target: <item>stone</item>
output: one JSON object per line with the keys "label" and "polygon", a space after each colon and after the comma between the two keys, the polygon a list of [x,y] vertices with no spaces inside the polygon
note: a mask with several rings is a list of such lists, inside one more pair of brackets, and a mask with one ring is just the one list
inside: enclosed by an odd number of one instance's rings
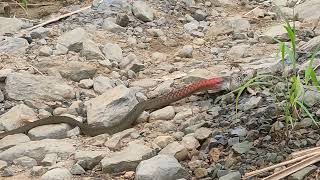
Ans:
{"label": "stone", "polygon": [[320,98],[320,94],[317,90],[313,89],[309,90],[306,90],[304,96],[303,95],[304,99],[305,100],[303,100],[305,104],[309,107],[312,107],[318,104],[319,104]]}
{"label": "stone", "polygon": [[102,51],[106,58],[112,62],[116,62],[118,63],[122,61],[123,59],[123,55],[121,47],[118,44],[108,43],[106,44],[105,44]]}
{"label": "stone", "polygon": [[136,99],[134,91],[129,89],[122,85],[120,85],[108,90],[101,95],[86,102],[87,112],[87,118],[88,124],[96,126],[100,126],[111,127],[117,128],[118,132],[119,132],[128,128],[131,126],[131,122],[122,119],[128,112],[130,110],[138,103],[137,99]]}
{"label": "stone", "polygon": [[186,148],[182,145],[179,143],[175,141],[169,144],[159,152],[159,154],[164,155],[169,155],[173,156],[179,161],[180,161],[184,160],[188,158],[188,152],[187,148]]}
{"label": "stone", "polygon": [[238,109],[242,111],[246,111],[252,109],[256,107],[258,107],[258,106],[260,103],[262,99],[262,97],[259,97],[253,96],[249,98],[246,102],[242,103],[239,104]]}
{"label": "stone", "polygon": [[196,138],[191,135],[187,135],[183,137],[181,143],[181,144],[189,150],[193,150],[198,148],[199,146],[200,148],[200,144],[199,142]]}
{"label": "stone", "polygon": [[91,79],[82,79],[81,81],[80,79],[79,85],[78,83],[79,87],[87,89],[89,89],[93,87],[94,81]]}
{"label": "stone", "polygon": [[27,168],[30,168],[37,165],[37,161],[35,159],[25,156],[18,158],[13,160],[13,162],[16,166],[17,165]]}
{"label": "stone", "polygon": [[208,175],[208,171],[204,168],[199,168],[195,169],[194,173],[196,178],[197,178],[197,179],[206,177]]}
{"label": "stone", "polygon": [[49,34],[51,30],[50,28],[38,27],[40,28],[37,28],[31,31],[30,34],[31,38],[34,39],[42,39],[48,37]]}
{"label": "stone", "polygon": [[251,26],[249,21],[247,19],[243,18],[240,16],[233,16],[235,17],[231,17],[227,18],[226,22],[234,31],[235,32],[245,32],[249,30]]}
{"label": "stone", "polygon": [[54,124],[39,126],[32,129],[28,132],[28,136],[33,140],[50,139],[62,139],[67,137],[67,132],[72,129],[71,128],[70,125],[65,123],[60,123],[62,124]]}
{"label": "stone", "polygon": [[287,32],[283,26],[284,25],[280,24],[278,25],[274,25],[267,28],[262,34],[259,38],[260,43],[261,42],[270,43],[275,43],[277,42],[273,39],[277,39],[281,41],[287,41],[289,38]]}
{"label": "stone", "polygon": [[0,72],[0,82],[4,82],[9,74],[13,73],[14,72],[13,69],[5,68],[3,69],[1,69]]}
{"label": "stone", "polygon": [[13,107],[8,111],[0,116],[0,130],[12,130],[17,128],[21,126],[21,123],[23,123],[23,121],[33,121],[37,119],[36,113],[32,109],[27,106],[23,104],[20,104]]}
{"label": "stone", "polygon": [[14,176],[14,169],[12,167],[8,167],[4,169],[1,176],[3,177],[7,177]]}
{"label": "stone", "polygon": [[128,26],[129,22],[129,17],[128,15],[123,13],[119,13],[118,15],[117,13],[116,24],[117,24],[123,27],[124,27]]}
{"label": "stone", "polygon": [[136,142],[130,142],[128,146],[121,151],[112,153],[101,160],[101,164],[102,170],[105,173],[113,173],[125,171],[133,171],[137,168],[138,164],[142,161],[150,158],[154,156],[155,152],[150,148],[142,144],[140,144]]}
{"label": "stone", "polygon": [[150,159],[142,161],[138,166],[136,172],[135,179],[138,180],[151,180],[155,179],[162,180],[170,180],[183,178],[188,179],[190,178],[188,171],[184,169],[174,157],[167,155],[158,155]]}
{"label": "stone", "polygon": [[8,162],[12,162],[15,158],[16,159],[20,157],[27,156],[31,158],[33,158],[38,161],[40,161],[44,158],[46,154],[51,153],[57,153],[59,157],[65,158],[75,151],[75,148],[72,143],[66,141],[66,140],[45,139],[43,140],[37,141],[33,141],[22,143],[19,144],[1,152],[0,153],[0,160],[4,160]]}
{"label": "stone", "polygon": [[174,140],[172,136],[159,136],[155,138],[153,142],[156,144],[161,148],[163,148],[167,146],[168,144],[173,142]]}
{"label": "stone", "polygon": [[114,150],[119,150],[121,148],[121,144],[120,143],[123,138],[127,137],[132,133],[136,132],[137,131],[133,128],[131,128],[126,130],[125,130],[112,135],[112,136],[104,145],[110,149],[111,150],[116,151]]}
{"label": "stone", "polygon": [[107,19],[104,19],[102,26],[102,28],[110,32],[115,33],[125,32],[126,30],[125,28],[117,24],[112,20],[109,18],[105,18]]}
{"label": "stone", "polygon": [[245,44],[243,45],[238,45],[234,46],[229,50],[227,54],[228,54],[228,56],[235,58],[242,58],[246,57],[250,47],[250,45],[245,45]]}
{"label": "stone", "polygon": [[102,94],[108,90],[109,89],[113,88],[114,84],[112,80],[110,78],[100,75],[96,77],[93,80],[93,87],[94,91],[98,93],[98,94]]}
{"label": "stone", "polygon": [[62,68],[59,62],[58,62],[54,64],[48,64],[46,63],[42,65],[47,66],[53,66],[57,68],[62,77],[73,80],[73,81],[78,82],[83,79],[92,79],[96,73],[97,70],[96,67],[87,63],[75,61],[70,61],[72,62],[65,63],[63,64],[67,64],[63,67]]}
{"label": "stone", "polygon": [[287,178],[290,180],[302,180],[304,179],[317,170],[318,167],[314,165],[313,165],[306,167],[292,174]]}
{"label": "stone", "polygon": [[106,152],[104,151],[76,151],[75,154],[74,158],[81,167],[86,170],[90,170],[94,168],[97,164],[98,165],[101,160],[106,156]]}
{"label": "stone", "polygon": [[192,58],[193,56],[193,46],[191,45],[185,45],[185,47],[184,45],[180,51],[179,49],[178,55],[179,57],[186,58]]}
{"label": "stone", "polygon": [[219,180],[241,180],[241,175],[239,171],[235,171],[237,172],[231,172],[219,178]]}
{"label": "stone", "polygon": [[31,141],[30,140],[30,139],[27,135],[23,134],[15,134],[13,135],[9,135],[5,137],[0,140],[0,150],[5,150],[16,145],[22,143]]}
{"label": "stone", "polygon": [[198,29],[199,27],[199,23],[197,21],[194,21],[184,24],[184,30],[189,33],[190,33]]}
{"label": "stone", "polygon": [[51,166],[55,165],[58,159],[58,155],[56,153],[52,153],[50,154],[46,154],[44,158],[41,162],[42,165],[45,166]]}
{"label": "stone", "polygon": [[48,56],[52,55],[53,51],[49,46],[42,46],[39,50],[39,56]]}
{"label": "stone", "polygon": [[0,169],[1,171],[5,169],[8,165],[9,164],[5,161],[0,160]]}
{"label": "stone", "polygon": [[46,168],[42,166],[33,166],[30,173],[32,176],[41,176],[47,172],[47,168]]}
{"label": "stone", "polygon": [[83,28],[77,27],[79,28],[76,28],[63,34],[62,36],[58,37],[57,44],[61,45],[65,47],[70,51],[80,52],[83,48],[83,42],[87,40],[88,38],[88,34]]}
{"label": "stone", "polygon": [[26,39],[22,38],[17,38],[7,37],[4,39],[0,39],[0,52],[10,54],[23,54],[25,53],[27,48],[29,45],[28,41]]}
{"label": "stone", "polygon": [[192,17],[196,20],[199,21],[204,21],[208,15],[206,12],[200,9],[199,9],[195,11]]}
{"label": "stone", "polygon": [[81,175],[86,173],[86,171],[78,164],[74,164],[71,168],[70,173],[73,175]]}
{"label": "stone", "polygon": [[247,135],[247,130],[245,128],[241,127],[238,127],[234,129],[229,133],[233,136],[244,137]]}
{"label": "stone", "polygon": [[134,15],[135,16],[139,19],[144,22],[148,22],[153,21],[154,17],[154,13],[153,9],[149,7],[149,6],[146,2],[138,0],[136,1],[134,1],[132,7],[132,11]]}
{"label": "stone", "polygon": [[238,143],[233,145],[232,148],[234,151],[240,154],[243,154],[247,152],[252,148],[253,144],[254,143],[247,141],[243,141],[245,142]]}
{"label": "stone", "polygon": [[174,118],[175,114],[174,108],[171,106],[167,106],[163,108],[155,111],[150,114],[150,121],[159,120],[170,120]]}
{"label": "stone", "polygon": [[86,58],[88,60],[103,60],[105,58],[101,51],[100,50],[98,46],[94,41],[90,40],[85,40],[84,42],[83,40],[83,45],[82,49],[80,53],[81,56]]}
{"label": "stone", "polygon": [[41,180],[70,180],[72,179],[72,175],[68,169],[62,167],[60,168],[56,168],[48,171],[43,175],[41,176]]}
{"label": "stone", "polygon": [[306,22],[318,19],[320,16],[320,14],[318,10],[320,7],[320,2],[317,0],[310,0],[303,3],[301,3],[295,7],[295,11],[298,15],[299,19],[303,20],[301,21],[306,21]]}
{"label": "stone", "polygon": [[0,17],[0,25],[1,23],[0,32],[0,36],[1,36],[7,33],[14,33],[18,31],[23,28],[25,28],[30,25],[33,26],[30,24],[26,23],[23,21],[17,18],[12,18]]}
{"label": "stone", "polygon": [[[37,99],[38,100],[53,101],[60,100],[71,99],[75,97],[75,93],[73,88],[63,81],[52,76],[47,76],[33,75],[26,73],[12,73],[7,76],[5,88],[9,98],[15,100],[33,100]],[[22,88],[25,91],[21,91]]]}
{"label": "stone", "polygon": [[212,134],[212,130],[208,128],[202,127],[198,129],[194,132],[194,137],[199,140],[202,141],[200,140],[204,140],[208,138]]}

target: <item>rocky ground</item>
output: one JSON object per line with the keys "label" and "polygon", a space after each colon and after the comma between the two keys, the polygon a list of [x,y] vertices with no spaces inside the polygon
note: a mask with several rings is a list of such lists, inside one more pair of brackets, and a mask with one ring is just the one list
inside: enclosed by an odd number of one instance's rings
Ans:
{"label": "rocky ground", "polygon": [[[35,1],[43,3],[52,3],[56,10],[53,14],[44,8],[30,8],[32,21],[25,18],[23,13],[14,13],[20,8],[14,8],[7,14],[8,3],[0,5],[0,58],[1,65],[0,76],[0,130],[5,131],[14,129],[25,123],[53,115],[65,115],[73,117],[82,122],[102,126],[109,126],[120,121],[123,116],[140,101],[155,97],[196,81],[218,76],[229,77],[240,70],[253,69],[259,74],[265,73],[274,74],[282,70],[279,53],[279,45],[273,38],[289,41],[278,7],[289,20],[294,18],[298,34],[299,57],[300,69],[304,69],[307,55],[320,43],[320,29],[318,24],[320,4],[319,0],[308,0],[296,2],[284,0],[157,0],[151,1],[104,0],[100,3],[94,0],[92,8],[36,29],[21,37],[20,30],[34,26],[37,21],[49,19],[38,11],[49,12],[51,18],[92,4],[88,1]],[[139,118],[133,127],[113,135],[104,134],[93,137],[81,136],[79,129],[63,124],[41,126],[31,130],[26,134],[10,135],[0,140],[0,161],[1,179],[42,179],[46,180],[89,179],[156,179],[160,180],[177,179],[209,179],[232,180],[240,179],[244,174],[285,160],[289,154],[295,151],[320,144],[319,130],[307,116],[301,118],[294,130],[288,131],[283,121],[282,111],[276,108],[277,100],[274,95],[285,88],[282,82],[271,81],[272,86],[262,86],[248,90],[240,97],[239,112],[235,111],[236,94],[228,93],[228,89],[217,93],[198,93],[159,110],[144,112]],[[316,165],[312,165],[290,176],[290,179],[317,179],[320,168]],[[312,91],[306,91],[305,102],[317,116],[320,116],[319,102],[320,95]],[[291,16],[293,7],[296,13],[295,17]]]}

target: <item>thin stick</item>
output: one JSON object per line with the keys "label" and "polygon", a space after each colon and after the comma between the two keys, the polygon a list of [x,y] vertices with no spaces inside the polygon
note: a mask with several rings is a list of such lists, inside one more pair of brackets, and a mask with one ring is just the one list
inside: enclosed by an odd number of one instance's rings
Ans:
{"label": "thin stick", "polygon": [[246,16],[253,12],[255,10],[259,8],[259,6],[256,7],[245,14],[242,16]]}
{"label": "thin stick", "polygon": [[320,155],[320,152],[316,152],[316,153],[309,154],[299,157],[289,160],[285,161],[281,163],[270,166],[262,169],[258,170],[248,173],[245,174],[244,179],[246,179],[250,177],[255,176],[259,174],[263,173],[276,168],[290,164],[294,163],[298,161],[302,160],[311,156],[318,155]]}
{"label": "thin stick", "polygon": [[304,168],[310,165],[318,162],[319,160],[320,162],[320,158],[319,154],[317,155],[315,155],[308,158],[287,168],[278,172],[274,173],[274,174],[263,179],[264,180],[278,180],[286,177],[291,174]]}
{"label": "thin stick", "polygon": [[[54,3],[45,3],[41,4],[27,4],[28,7],[34,7],[43,6],[47,6],[54,5]],[[16,3],[10,3],[10,2],[7,4],[12,5],[16,5]]]}
{"label": "thin stick", "polygon": [[26,63],[26,64],[35,70],[41,75],[44,76],[44,74],[39,70],[35,67],[27,62]]}
{"label": "thin stick", "polygon": [[[320,150],[320,147],[315,147],[313,148],[307,149],[296,152],[291,153],[291,155],[293,158],[296,157],[306,155],[306,154],[311,153],[315,151]],[[320,154],[320,151],[318,151],[319,152]]]}

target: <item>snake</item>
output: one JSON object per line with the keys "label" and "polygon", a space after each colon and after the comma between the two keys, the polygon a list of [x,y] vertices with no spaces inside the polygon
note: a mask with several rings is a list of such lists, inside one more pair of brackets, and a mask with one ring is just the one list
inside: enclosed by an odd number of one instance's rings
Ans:
{"label": "snake", "polygon": [[1,139],[9,135],[23,133],[27,134],[29,130],[39,126],[54,124],[66,123],[73,127],[80,127],[80,133],[88,136],[93,137],[102,134],[109,134],[111,135],[124,130],[130,128],[133,124],[139,117],[144,111],[152,110],[156,110],[164,107],[191,95],[197,92],[205,90],[219,90],[223,84],[225,78],[219,77],[215,77],[208,79],[203,79],[182,88],[157,97],[141,101],[136,104],[118,123],[108,127],[104,126],[96,126],[84,123],[81,122],[71,117],[67,116],[51,116],[37,120],[33,122],[26,123],[26,124],[18,128],[0,133],[0,139]]}

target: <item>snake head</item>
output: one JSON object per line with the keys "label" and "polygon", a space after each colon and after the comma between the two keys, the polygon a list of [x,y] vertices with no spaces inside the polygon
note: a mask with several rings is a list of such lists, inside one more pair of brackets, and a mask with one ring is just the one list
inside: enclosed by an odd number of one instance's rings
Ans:
{"label": "snake head", "polygon": [[221,88],[225,81],[225,78],[219,77],[214,77],[216,78],[209,79],[208,82],[210,84],[210,88],[214,90],[216,90],[221,89]]}

